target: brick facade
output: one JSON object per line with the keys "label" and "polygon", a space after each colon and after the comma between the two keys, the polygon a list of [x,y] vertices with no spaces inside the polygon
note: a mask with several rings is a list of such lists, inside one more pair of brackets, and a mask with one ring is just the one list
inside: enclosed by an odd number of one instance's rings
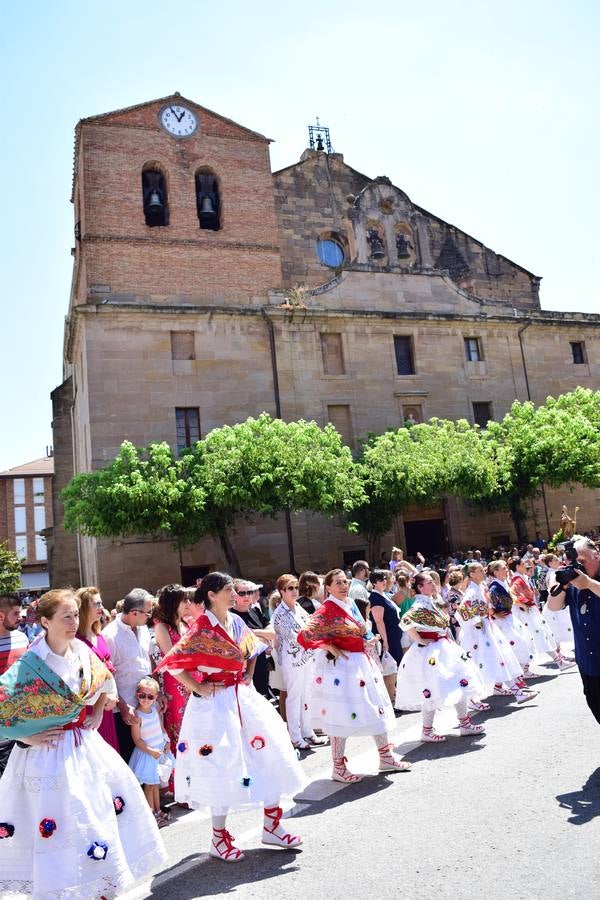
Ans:
{"label": "brick facade", "polygon": [[[479,409],[501,418],[515,398],[539,401],[579,385],[600,387],[600,316],[548,313],[539,309],[539,278],[421,208],[386,178],[370,179],[347,166],[341,155],[306,150],[298,164],[270,174],[267,139],[177,96],[82,121],[77,130],[74,199],[79,235],[65,349],[65,384],[53,393],[57,485],[63,485],[73,473],[105,465],[126,438],[139,445],[162,439],[177,447],[176,409],[198,410],[201,433],[277,408],[270,341],[273,334],[282,418],[333,419],[351,443],[368,433],[435,416],[473,419]],[[220,550],[208,537],[179,557],[168,543],[81,540],[78,557],[75,539],[55,528],[52,583],[72,582],[75,565],[83,582],[97,582],[110,603],[135,584],[152,587],[181,578],[180,567],[223,566]],[[490,543],[514,532],[508,518],[500,514],[477,514],[467,505],[451,499],[434,510],[408,510],[382,545],[410,545],[425,522],[442,529],[453,547]],[[296,567],[322,570],[366,551],[363,539],[316,515],[297,515],[292,523]],[[241,524],[233,540],[247,576],[263,580],[290,568],[284,521]],[[532,504],[529,528],[557,527],[561,503],[580,504],[579,524],[584,529],[599,524],[598,492],[546,492],[546,504]],[[145,225],[140,174],[148,161],[160,165],[168,188],[169,226]],[[220,231],[199,229],[193,174],[206,165],[218,176],[223,215]],[[158,124],[158,112],[168,102],[186,104],[200,116],[199,132],[185,141],[168,136]],[[337,241],[344,252],[344,263],[333,269],[320,263],[315,246],[318,239]],[[407,339],[412,356],[410,373],[399,374],[394,338]],[[285,299],[295,284],[304,288],[304,307],[289,309]],[[585,363],[574,364],[570,342],[585,341]],[[466,338],[476,339],[478,359],[466,359]]]}

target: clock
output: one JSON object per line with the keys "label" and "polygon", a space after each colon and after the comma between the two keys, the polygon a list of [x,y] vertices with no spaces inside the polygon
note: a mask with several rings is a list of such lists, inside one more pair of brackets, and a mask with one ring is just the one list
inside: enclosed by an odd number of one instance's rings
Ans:
{"label": "clock", "polygon": [[198,119],[195,113],[185,106],[176,104],[166,106],[159,112],[159,119],[160,123],[167,133],[177,138],[188,137],[194,134],[198,127]]}

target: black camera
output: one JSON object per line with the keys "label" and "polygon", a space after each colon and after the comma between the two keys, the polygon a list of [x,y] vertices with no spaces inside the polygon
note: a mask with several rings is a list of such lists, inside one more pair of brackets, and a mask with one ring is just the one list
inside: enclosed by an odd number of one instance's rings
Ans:
{"label": "black camera", "polygon": [[569,562],[567,565],[555,570],[555,574],[556,584],[552,587],[550,592],[551,596],[555,596],[565,589],[567,585],[585,571],[582,565],[577,560],[577,552],[574,546],[574,541],[571,540],[564,543],[564,554]]}

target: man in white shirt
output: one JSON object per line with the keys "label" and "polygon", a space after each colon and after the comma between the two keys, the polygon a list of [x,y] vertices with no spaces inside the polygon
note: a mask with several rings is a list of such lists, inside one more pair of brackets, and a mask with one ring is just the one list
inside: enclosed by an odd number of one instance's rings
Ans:
{"label": "man in white shirt", "polygon": [[361,560],[357,560],[352,566],[352,579],[348,593],[348,597],[353,600],[359,599],[368,601],[369,597],[369,592],[367,589],[367,584],[370,574],[370,570],[368,562]]}
{"label": "man in white shirt", "polygon": [[153,668],[150,655],[151,636],[147,624],[152,611],[153,596],[147,591],[141,588],[135,588],[125,596],[123,603],[123,612],[107,625],[102,633],[110,649],[112,663],[115,669],[115,679],[117,687],[118,701],[115,713],[115,723],[121,756],[128,762],[134,747],[130,726],[135,723],[136,686],[142,678],[151,674]]}

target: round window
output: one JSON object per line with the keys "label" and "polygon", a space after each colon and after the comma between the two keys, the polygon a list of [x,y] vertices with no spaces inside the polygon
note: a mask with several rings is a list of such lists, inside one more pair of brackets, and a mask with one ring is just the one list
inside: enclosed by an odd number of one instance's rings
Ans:
{"label": "round window", "polygon": [[338,268],[344,262],[345,254],[341,245],[336,241],[329,239],[325,239],[317,241],[316,250],[319,261],[323,264],[331,268]]}

